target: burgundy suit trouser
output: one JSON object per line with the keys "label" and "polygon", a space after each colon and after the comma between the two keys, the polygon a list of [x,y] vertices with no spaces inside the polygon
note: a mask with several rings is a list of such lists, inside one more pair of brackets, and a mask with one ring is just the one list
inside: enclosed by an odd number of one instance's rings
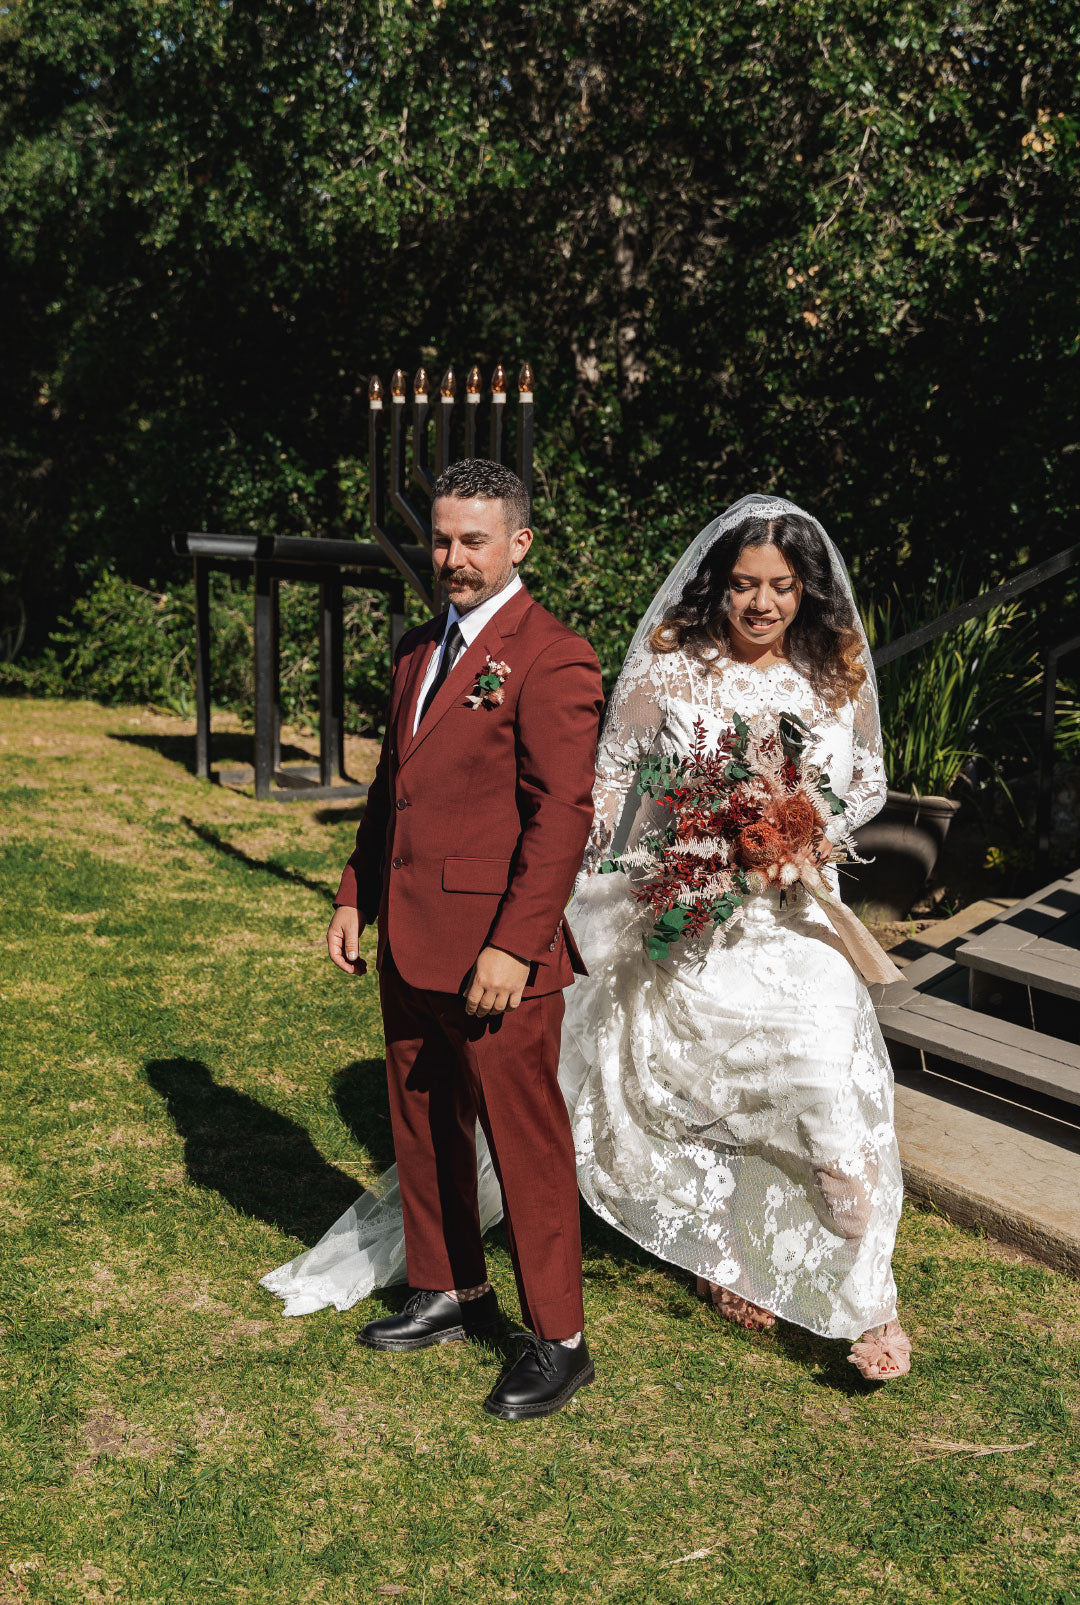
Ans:
{"label": "burgundy suit trouser", "polygon": [[444,1291],[478,1286],[487,1278],[478,1210],[475,1125],[478,1118],[486,1135],[502,1191],[506,1226],[524,1321],[545,1339],[570,1337],[583,1328],[580,1222],[573,1137],[557,1074],[564,1003],[561,992],[524,1000],[518,1009],[484,1019],[467,1016],[463,996],[413,988],[402,979],[387,950],[380,973],[390,1105],[402,1203],[409,1284]]}

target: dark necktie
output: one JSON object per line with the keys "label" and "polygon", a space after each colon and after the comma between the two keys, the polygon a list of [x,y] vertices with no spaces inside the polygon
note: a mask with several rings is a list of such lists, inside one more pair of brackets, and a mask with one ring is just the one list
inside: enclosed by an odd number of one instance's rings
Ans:
{"label": "dark necktie", "polygon": [[439,666],[434,679],[429,687],[421,708],[419,723],[422,723],[433,701],[448,675],[464,643],[462,633],[456,621],[450,625],[444,638]]}

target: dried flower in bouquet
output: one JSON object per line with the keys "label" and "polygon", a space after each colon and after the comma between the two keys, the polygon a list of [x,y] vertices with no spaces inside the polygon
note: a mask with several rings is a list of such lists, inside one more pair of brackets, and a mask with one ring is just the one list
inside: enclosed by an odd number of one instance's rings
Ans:
{"label": "dried flower in bouquet", "polygon": [[648,950],[653,959],[663,958],[673,942],[698,935],[735,917],[746,893],[775,885],[785,888],[830,860],[852,855],[848,834],[841,829],[830,841],[823,828],[829,819],[844,813],[844,804],[832,791],[827,774],[806,760],[804,750],[809,728],[795,714],[747,720],[737,714],[714,748],[708,748],[703,720],[695,720],[692,750],[680,759],[660,755],[647,759],[640,770],[636,789],[669,818],[647,828],[636,846],[601,864],[601,872],[626,872],[634,876],[634,895],[655,914]]}

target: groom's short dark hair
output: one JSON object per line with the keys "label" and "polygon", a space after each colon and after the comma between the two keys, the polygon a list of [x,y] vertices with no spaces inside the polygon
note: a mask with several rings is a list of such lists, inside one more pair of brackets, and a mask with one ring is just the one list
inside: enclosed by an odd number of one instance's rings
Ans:
{"label": "groom's short dark hair", "polygon": [[530,499],[524,485],[517,475],[508,468],[492,460],[479,458],[466,458],[453,463],[439,476],[434,488],[433,502],[442,497],[465,499],[480,498],[503,503],[509,533],[530,526]]}

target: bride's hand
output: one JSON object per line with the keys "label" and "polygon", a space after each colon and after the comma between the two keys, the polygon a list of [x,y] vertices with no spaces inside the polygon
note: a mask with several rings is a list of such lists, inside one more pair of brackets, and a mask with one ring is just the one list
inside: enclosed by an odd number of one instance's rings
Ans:
{"label": "bride's hand", "polygon": [[594,829],[585,851],[582,867],[582,872],[586,875],[598,874],[602,862],[611,855],[612,833],[607,827],[597,825]]}
{"label": "bride's hand", "polygon": [[819,827],[815,832],[811,846],[811,851],[818,868],[822,867],[830,861],[833,850],[833,845],[824,830]]}
{"label": "bride's hand", "polygon": [[367,970],[366,962],[358,956],[359,939],[364,927],[357,909],[343,906],[336,909],[327,932],[327,943],[330,960],[343,972],[350,975],[363,975]]}

